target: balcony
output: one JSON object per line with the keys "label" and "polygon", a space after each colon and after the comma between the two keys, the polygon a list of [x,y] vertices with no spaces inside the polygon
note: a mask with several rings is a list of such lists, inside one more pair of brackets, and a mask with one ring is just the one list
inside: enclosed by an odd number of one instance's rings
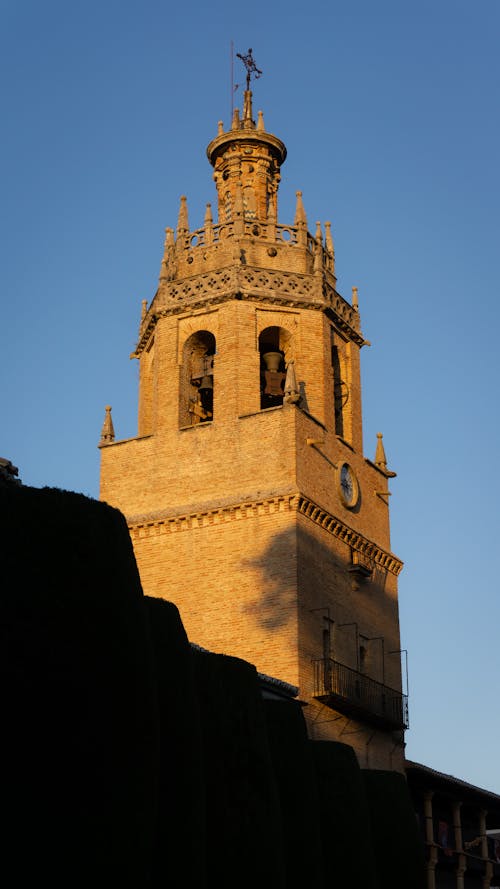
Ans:
{"label": "balcony", "polygon": [[365,721],[385,730],[403,730],[409,728],[408,711],[408,697],[400,692],[374,680],[365,675],[330,658],[313,660],[314,670],[314,697],[330,708],[360,720]]}

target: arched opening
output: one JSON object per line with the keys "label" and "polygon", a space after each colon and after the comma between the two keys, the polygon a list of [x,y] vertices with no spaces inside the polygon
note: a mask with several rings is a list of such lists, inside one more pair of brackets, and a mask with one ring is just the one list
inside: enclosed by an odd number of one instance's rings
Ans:
{"label": "arched opening", "polygon": [[332,360],[333,372],[334,394],[335,428],[336,434],[341,437],[346,437],[347,432],[346,427],[346,408],[349,397],[349,389],[346,380],[346,375],[345,360],[340,354],[338,347],[332,344]]}
{"label": "arched opening", "polygon": [[207,423],[213,420],[214,359],[216,348],[216,342],[213,334],[205,330],[195,332],[190,336],[184,345],[182,366],[181,371],[179,409],[180,417],[180,426],[196,425],[202,423]]}
{"label": "arched opening", "polygon": [[276,326],[271,326],[264,329],[259,336],[260,372],[261,409],[283,405],[287,363],[291,356],[291,346],[292,338],[290,333],[284,329]]}

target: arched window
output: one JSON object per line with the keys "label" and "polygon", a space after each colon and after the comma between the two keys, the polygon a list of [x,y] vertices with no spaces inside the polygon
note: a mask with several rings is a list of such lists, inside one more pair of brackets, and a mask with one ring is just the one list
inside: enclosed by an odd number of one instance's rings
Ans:
{"label": "arched window", "polygon": [[211,422],[213,418],[214,404],[213,400],[214,378],[214,359],[216,348],[215,337],[209,331],[201,330],[191,335],[184,345],[180,385],[180,426],[194,425]]}
{"label": "arched window", "polygon": [[283,404],[287,362],[290,356],[292,339],[290,333],[281,327],[271,326],[263,330],[259,337],[261,409],[278,406]]}
{"label": "arched window", "polygon": [[335,429],[336,434],[341,437],[346,437],[347,433],[346,424],[346,407],[349,397],[349,389],[345,378],[346,376],[345,359],[342,358],[336,345],[332,345],[332,361],[333,371],[334,393]]}

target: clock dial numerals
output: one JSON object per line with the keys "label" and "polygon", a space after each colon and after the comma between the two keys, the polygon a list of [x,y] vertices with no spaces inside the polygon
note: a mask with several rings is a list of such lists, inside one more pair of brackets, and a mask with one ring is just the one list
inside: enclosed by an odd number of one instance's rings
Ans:
{"label": "clock dial numerals", "polygon": [[339,472],[339,491],[341,499],[346,507],[352,508],[358,503],[359,487],[353,471],[347,463],[343,463],[340,467]]}

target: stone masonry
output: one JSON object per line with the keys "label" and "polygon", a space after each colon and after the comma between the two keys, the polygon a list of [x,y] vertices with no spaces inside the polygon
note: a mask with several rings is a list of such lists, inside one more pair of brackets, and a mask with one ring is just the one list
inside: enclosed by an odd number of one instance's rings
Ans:
{"label": "stone masonry", "polygon": [[203,227],[190,232],[186,197],[182,196],[177,228],[167,228],[157,292],[149,306],[145,300],[134,355],[140,365],[138,436],[117,441],[108,407],[101,437],[101,499],[120,509],[127,517],[144,592],[176,603],[191,642],[209,649],[245,658],[261,672],[297,687],[312,738],[338,739],[353,745],[362,767],[403,769],[405,702],[402,692],[397,583],[402,564],[390,549],[388,480],[390,476],[380,435],[373,461],[363,455],[359,352],[363,345],[356,288],[349,303],[336,290],[334,247],[329,223],[310,234],[300,191],[293,224],[278,223],[277,194],[286,148],[279,138],[265,131],[262,113],[253,119],[251,91],[246,91],[242,119],[236,110],[229,132],[221,124],[207,151],[217,190],[217,220],[208,204]]}

